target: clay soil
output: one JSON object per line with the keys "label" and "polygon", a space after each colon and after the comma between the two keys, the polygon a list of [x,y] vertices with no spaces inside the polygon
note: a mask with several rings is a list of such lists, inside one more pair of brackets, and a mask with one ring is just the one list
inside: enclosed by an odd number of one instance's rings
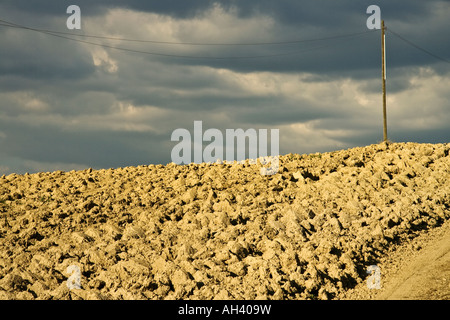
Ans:
{"label": "clay soil", "polygon": [[[292,154],[281,156],[279,173],[268,176],[260,175],[261,164],[227,164],[153,165],[111,169],[0,176],[0,299],[330,299],[449,299],[450,295],[450,182],[450,144],[382,143],[364,147],[319,154],[302,155]],[[371,264],[381,268],[381,289],[367,289],[367,271]],[[69,288],[70,266],[79,267],[81,288]]]}

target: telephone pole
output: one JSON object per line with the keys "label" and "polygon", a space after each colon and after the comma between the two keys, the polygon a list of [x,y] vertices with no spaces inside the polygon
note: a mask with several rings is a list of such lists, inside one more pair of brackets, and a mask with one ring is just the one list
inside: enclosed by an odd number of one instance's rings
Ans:
{"label": "telephone pole", "polygon": [[387,142],[387,125],[386,104],[386,66],[385,39],[385,27],[384,20],[382,20],[381,23],[381,33],[382,55],[382,80],[383,102],[383,140]]}

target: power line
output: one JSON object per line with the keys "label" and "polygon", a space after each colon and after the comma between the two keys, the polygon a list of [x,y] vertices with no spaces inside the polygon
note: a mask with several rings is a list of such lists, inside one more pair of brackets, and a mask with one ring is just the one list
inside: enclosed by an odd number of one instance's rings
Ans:
{"label": "power line", "polygon": [[46,33],[46,34],[57,37],[73,41],[102,47],[116,50],[149,55],[177,58],[194,59],[206,59],[219,60],[242,59],[267,58],[270,57],[285,56],[297,53],[316,49],[326,47],[324,46],[302,50],[298,50],[294,52],[265,55],[241,56],[218,57],[210,56],[194,56],[174,54],[162,53],[153,52],[133,49],[121,47],[114,46],[87,41],[50,33]]}
{"label": "power line", "polygon": [[368,30],[361,32],[346,34],[332,36],[319,38],[290,40],[274,42],[245,43],[213,43],[191,42],[179,42],[163,41],[151,40],[135,39],[111,37],[105,36],[81,34],[34,28],[20,25],[0,19],[0,25],[10,27],[24,29],[39,32],[70,36],[101,39],[110,40],[131,42],[150,43],[155,44],[178,45],[207,46],[255,46],[278,45],[292,44],[309,42],[313,42],[336,39],[352,37],[372,32],[376,30]]}
{"label": "power line", "polygon": [[392,33],[392,34],[405,42],[411,46],[433,57],[437,59],[450,64],[450,60],[446,59],[435,54],[423,48],[400,35],[389,28],[386,28],[388,32]]}
{"label": "power line", "polygon": [[[41,33],[64,39],[96,46],[123,51],[143,54],[176,58],[199,59],[225,60],[236,59],[249,59],[285,56],[299,53],[323,48],[329,46],[329,44],[322,45],[317,47],[309,48],[282,53],[262,55],[242,56],[217,57],[211,56],[195,56],[164,53],[153,52],[120,47],[78,39],[66,35],[76,36],[97,37],[107,39],[110,37],[89,36],[63,32],[57,32],[41,29],[27,27],[0,19],[0,26],[12,27]],[[266,43],[264,44],[290,44],[302,42],[349,38],[359,36],[373,32],[373,30],[368,31],[337,36],[324,38],[278,42]],[[209,43],[211,44],[202,44],[205,45],[263,45],[263,43],[258,44],[254,43],[241,44]],[[178,42],[180,43],[172,42],[166,42],[173,44],[188,44],[188,43]],[[133,39],[126,39],[129,41],[138,41]],[[119,38],[111,38],[115,40],[119,40]],[[197,45],[202,45],[199,43],[194,43]],[[152,40],[144,40],[147,42]]]}
{"label": "power line", "polygon": [[[173,54],[152,52],[120,47],[73,38],[71,37],[79,37],[119,41],[170,45],[210,46],[270,46],[277,45],[296,44],[310,42],[314,42],[337,39],[351,38],[373,32],[378,30],[370,30],[362,32],[339,35],[319,38],[290,40],[273,42],[245,43],[213,43],[191,42],[176,42],[138,39],[122,38],[95,35],[81,34],[28,27],[4,20],[0,18],[0,26],[15,28],[33,31],[77,42],[113,49],[130,52],[152,55],[170,57],[196,59],[243,59],[262,58],[284,56],[312,50],[324,48],[327,45],[302,50],[298,50],[285,53],[262,55],[245,56],[223,57],[199,56],[193,56]],[[386,28],[386,30],[411,46],[439,60],[450,64],[450,60],[437,55],[421,47],[390,29]]]}
{"label": "power line", "polygon": [[215,56],[200,56],[184,55],[152,52],[120,47],[92,42],[68,37],[49,33],[46,34],[65,39],[87,44],[98,46],[106,48],[129,52],[138,53],[149,55],[177,58],[194,59],[199,59],[222,60],[229,60],[265,58],[273,57],[286,56],[309,51],[324,48],[330,45],[324,45],[316,47],[275,54],[260,55],[242,56],[225,56],[221,57]]}

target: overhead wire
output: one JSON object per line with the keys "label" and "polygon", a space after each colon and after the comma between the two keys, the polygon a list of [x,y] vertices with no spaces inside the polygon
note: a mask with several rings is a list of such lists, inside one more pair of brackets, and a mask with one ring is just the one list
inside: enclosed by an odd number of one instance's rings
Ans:
{"label": "overhead wire", "polygon": [[134,42],[158,44],[175,45],[209,46],[256,46],[279,45],[302,43],[309,42],[313,42],[336,39],[345,38],[356,36],[369,33],[374,30],[367,30],[360,32],[338,35],[319,38],[305,39],[300,39],[281,41],[270,42],[240,43],[223,43],[201,42],[186,42],[164,41],[153,40],[137,39],[123,38],[97,35],[81,34],[70,32],[64,32],[45,29],[33,28],[20,25],[1,19],[0,20],[0,25],[17,28],[25,29],[33,31],[63,35],[67,36],[71,36],[100,39],[121,41],[128,42]]}
{"label": "overhead wire", "polygon": [[450,60],[447,59],[435,54],[424,48],[416,44],[390,29],[391,28],[386,28],[388,32],[392,34],[406,43],[415,48],[437,59],[450,64]]}
{"label": "overhead wire", "polygon": [[250,59],[285,56],[323,48],[330,46],[330,43],[310,48],[305,48],[301,50],[294,50],[289,52],[261,55],[239,56],[221,56],[223,57],[212,56],[186,55],[156,52],[146,51],[121,47],[74,38],[72,36],[110,40],[115,40],[136,42],[155,43],[160,44],[183,45],[210,46],[252,46],[275,45],[282,45],[329,40],[347,39],[359,36],[373,32],[373,30],[355,33],[327,37],[312,39],[294,40],[274,42],[248,43],[205,43],[183,42],[174,42],[147,40],[120,38],[72,33],[47,30],[28,27],[4,20],[0,18],[0,26],[11,27],[33,31],[45,34],[64,39],[96,46],[123,51],[158,56],[179,58],[196,59],[209,59],[218,60],[241,59]]}
{"label": "overhead wire", "polygon": [[[317,38],[288,40],[284,41],[264,42],[221,43],[207,42],[182,42],[124,38],[98,35],[82,34],[29,27],[0,19],[0,26],[22,29],[37,32],[68,40],[91,45],[128,52],[167,57],[194,59],[211,59],[215,60],[238,59],[246,59],[263,58],[285,56],[313,50],[321,49],[329,46],[329,44],[287,52],[262,55],[236,56],[224,56],[220,57],[214,56],[185,55],[147,51],[115,46],[108,44],[94,42],[78,38],[97,39],[115,41],[156,44],[169,45],[202,46],[268,46],[296,44],[312,42],[317,42],[329,40],[347,39],[367,34],[378,30],[367,30],[363,32],[359,32],[325,37]],[[405,38],[390,28],[386,28],[388,32],[392,34],[409,45],[439,60],[450,64],[450,60],[437,55]]]}

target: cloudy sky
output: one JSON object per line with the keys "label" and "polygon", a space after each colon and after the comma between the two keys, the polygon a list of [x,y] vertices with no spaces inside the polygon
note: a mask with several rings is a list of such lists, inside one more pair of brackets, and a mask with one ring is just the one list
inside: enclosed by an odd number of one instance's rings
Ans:
{"label": "cloudy sky", "polygon": [[[113,1],[63,0],[59,1],[1,0],[0,19],[20,26],[57,32],[52,34],[0,24],[0,174],[92,168],[111,168],[171,162],[171,150],[178,142],[171,142],[171,133],[179,127],[193,132],[194,120],[203,120],[203,130],[216,127],[225,134],[225,129],[280,129],[280,154],[323,152],[373,144],[382,141],[382,111],[380,30],[367,30],[367,6],[374,4],[379,6],[386,24],[388,136],[394,142],[446,143],[450,141],[450,45],[448,33],[450,29],[450,1],[430,0],[363,1],[359,0],[220,0],[216,1],[196,0]],[[74,4],[81,8],[81,30],[69,30],[66,25],[68,6]]]}

